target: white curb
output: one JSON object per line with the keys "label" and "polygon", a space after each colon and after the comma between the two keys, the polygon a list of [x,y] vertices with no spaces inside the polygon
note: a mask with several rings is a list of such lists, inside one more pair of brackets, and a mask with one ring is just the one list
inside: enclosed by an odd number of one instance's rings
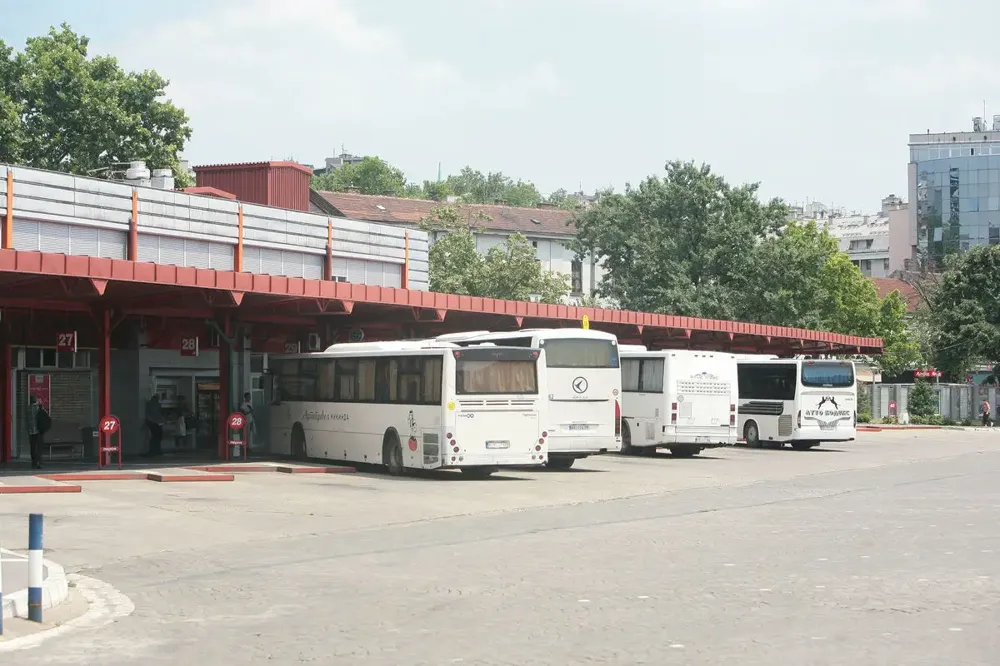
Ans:
{"label": "white curb", "polygon": [[[60,565],[46,559],[43,563],[47,572],[42,588],[42,609],[48,609],[57,606],[67,599],[69,589],[65,571]],[[28,618],[28,590],[24,589],[17,592],[3,595],[3,601],[2,614],[3,618]],[[18,555],[10,551],[0,549],[0,553],[5,553],[11,555]]]}

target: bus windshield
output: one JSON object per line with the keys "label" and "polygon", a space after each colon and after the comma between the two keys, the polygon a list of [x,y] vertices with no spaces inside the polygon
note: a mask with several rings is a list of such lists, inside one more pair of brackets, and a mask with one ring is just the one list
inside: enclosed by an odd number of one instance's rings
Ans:
{"label": "bus windshield", "polygon": [[466,349],[454,352],[456,360],[456,393],[462,395],[519,394],[538,394],[537,369],[538,351],[525,349],[503,349],[484,347]]}
{"label": "bus windshield", "polygon": [[854,375],[853,364],[848,362],[803,362],[801,376],[802,385],[809,387],[840,388],[852,387],[854,383]]}
{"label": "bus windshield", "polygon": [[569,339],[563,338],[545,340],[542,345],[546,352],[546,365],[550,368],[619,368],[619,356],[617,347],[611,340],[583,338]]}

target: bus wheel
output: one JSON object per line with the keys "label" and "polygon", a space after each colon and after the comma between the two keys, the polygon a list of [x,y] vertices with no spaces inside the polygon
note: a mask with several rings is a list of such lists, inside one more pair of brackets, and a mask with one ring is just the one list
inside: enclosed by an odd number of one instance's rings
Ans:
{"label": "bus wheel", "polygon": [[478,479],[486,479],[494,473],[499,470],[495,467],[465,467],[461,469],[462,474],[471,478]]}
{"label": "bus wheel", "polygon": [[670,448],[672,456],[676,458],[689,458],[698,455],[701,451],[701,447],[691,446],[685,446],[681,447]]}
{"label": "bus wheel", "polygon": [[291,438],[291,454],[295,460],[303,461],[307,460],[307,452],[304,431],[301,425],[297,423],[293,427]]}
{"label": "bus wheel", "polygon": [[811,449],[818,445],[818,443],[812,442],[792,442],[792,448],[797,451],[806,451]]}
{"label": "bus wheel", "polygon": [[550,468],[563,470],[571,468],[575,462],[575,458],[569,457],[550,457],[546,465]]}
{"label": "bus wheel", "polygon": [[759,436],[759,432],[757,424],[753,421],[750,421],[746,423],[744,430],[744,439],[749,448],[761,448],[761,444]]}
{"label": "bus wheel", "polygon": [[401,476],[404,471],[404,467],[401,447],[398,436],[395,432],[390,431],[386,433],[383,439],[383,446],[382,459],[388,473],[393,476]]}
{"label": "bus wheel", "polygon": [[631,441],[630,429],[626,421],[623,419],[621,423],[621,436],[622,444],[620,453],[623,455],[633,455],[637,452],[636,448],[632,446]]}

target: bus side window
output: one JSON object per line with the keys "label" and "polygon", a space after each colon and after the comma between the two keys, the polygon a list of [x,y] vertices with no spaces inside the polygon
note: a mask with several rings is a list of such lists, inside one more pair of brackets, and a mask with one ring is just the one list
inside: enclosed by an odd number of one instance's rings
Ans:
{"label": "bus side window", "polygon": [[270,405],[280,405],[281,403],[279,386],[276,380],[277,378],[270,370],[261,376],[261,381],[265,399]]}

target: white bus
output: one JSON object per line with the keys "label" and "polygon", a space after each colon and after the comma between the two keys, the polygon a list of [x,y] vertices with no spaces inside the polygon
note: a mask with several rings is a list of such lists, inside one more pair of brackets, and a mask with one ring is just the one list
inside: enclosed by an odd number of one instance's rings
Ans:
{"label": "white bus", "polygon": [[337,344],[320,353],[279,356],[269,359],[269,377],[273,383],[270,415],[272,452],[302,459],[322,459],[384,465],[393,476],[407,469],[458,469],[471,476],[487,476],[503,466],[544,465],[548,454],[545,409],[545,373],[538,371],[545,354],[538,349],[484,345],[465,348],[434,341]]}
{"label": "white bus", "polygon": [[807,450],[827,441],[850,441],[856,438],[857,394],[854,366],[851,361],[794,359],[781,359],[763,356],[740,356],[738,361],[739,395],[738,415],[739,433],[749,448],[781,448],[789,442],[795,450]]}
{"label": "white bus", "polygon": [[697,456],[703,449],[734,445],[737,439],[736,406],[738,400],[736,359],[732,354],[683,350],[648,351],[642,346],[621,345],[622,387],[622,453],[652,452],[658,447],[668,448],[675,457]]}
{"label": "white bus", "polygon": [[567,470],[577,460],[590,455],[621,450],[620,408],[621,374],[617,338],[609,333],[579,328],[560,329],[526,329],[510,332],[478,332],[449,334],[436,338],[465,345],[485,342],[543,350],[548,399],[549,467]]}

